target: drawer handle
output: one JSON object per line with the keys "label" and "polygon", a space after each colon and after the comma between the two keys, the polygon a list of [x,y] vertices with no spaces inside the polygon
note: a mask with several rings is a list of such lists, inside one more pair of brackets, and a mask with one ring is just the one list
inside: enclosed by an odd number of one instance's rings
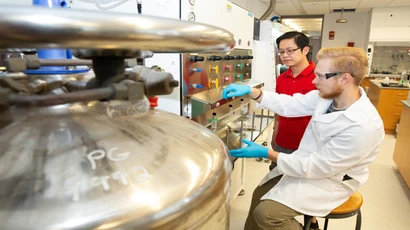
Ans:
{"label": "drawer handle", "polygon": [[399,113],[394,113],[395,116],[401,116],[401,114]]}
{"label": "drawer handle", "polygon": [[402,96],[407,95],[404,93],[397,93],[397,95]]}
{"label": "drawer handle", "polygon": [[402,106],[404,104],[400,103],[396,103],[397,106]]}

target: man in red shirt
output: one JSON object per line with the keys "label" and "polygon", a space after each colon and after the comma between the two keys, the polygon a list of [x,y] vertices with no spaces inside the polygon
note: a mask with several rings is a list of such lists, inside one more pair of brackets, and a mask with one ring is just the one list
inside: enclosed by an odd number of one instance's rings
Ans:
{"label": "man in red shirt", "polygon": [[[276,93],[283,94],[292,95],[296,93],[306,94],[312,90],[316,89],[312,82],[315,77],[314,70],[315,66],[313,62],[308,62],[307,55],[309,51],[309,40],[307,36],[302,33],[293,31],[284,34],[277,38],[276,42],[278,46],[280,58],[283,64],[289,67],[287,71],[283,73],[277,78],[276,85]],[[289,153],[289,154],[298,149],[299,144],[311,117],[306,117],[288,118],[275,115],[275,122],[274,131],[271,144],[273,149],[280,152]],[[270,170],[277,166],[275,162],[270,165]]]}
{"label": "man in red shirt", "polygon": [[[283,94],[292,95],[296,93],[306,94],[312,90],[316,89],[312,82],[315,78],[314,70],[315,66],[313,62],[308,62],[307,55],[309,51],[309,40],[307,36],[302,33],[293,31],[284,34],[277,38],[276,42],[278,46],[280,58],[283,64],[289,67],[287,71],[283,73],[277,78],[276,85],[276,93]],[[271,144],[273,149],[278,152],[290,154],[297,150],[306,128],[311,118],[310,116],[306,117],[287,118],[275,114],[275,120],[274,131]],[[310,227],[310,229],[318,229],[319,227],[315,218]],[[276,167],[276,163],[272,162],[269,168],[271,170]]]}

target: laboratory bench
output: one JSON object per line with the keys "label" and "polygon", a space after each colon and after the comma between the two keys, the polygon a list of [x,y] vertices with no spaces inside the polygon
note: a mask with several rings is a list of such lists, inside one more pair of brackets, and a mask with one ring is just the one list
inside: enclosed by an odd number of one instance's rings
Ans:
{"label": "laboratory bench", "polygon": [[364,89],[366,89],[366,87],[369,87],[371,83],[370,81],[373,80],[384,80],[387,76],[389,79],[393,79],[397,80],[401,78],[401,75],[399,74],[377,74],[373,73],[371,74],[370,74],[364,78],[361,84],[361,87]]}
{"label": "laboratory bench", "polygon": [[393,78],[400,78],[401,76],[401,74],[385,74],[377,73],[379,74],[372,73],[367,77],[372,78],[384,79],[385,77],[389,77],[390,79]]}
{"label": "laboratory bench", "polygon": [[[367,93],[368,97],[372,103],[377,109],[383,121],[384,125],[385,132],[389,134],[395,134],[396,126],[400,118],[403,106],[402,100],[407,100],[410,88],[408,87],[386,87],[381,85],[382,81],[374,80],[370,80],[370,85]],[[389,81],[392,83],[398,83],[393,81]]]}
{"label": "laboratory bench", "polygon": [[401,102],[403,106],[400,122],[398,130],[397,137],[394,150],[393,159],[396,164],[399,171],[408,187],[410,188],[410,140],[410,101],[404,100]]}

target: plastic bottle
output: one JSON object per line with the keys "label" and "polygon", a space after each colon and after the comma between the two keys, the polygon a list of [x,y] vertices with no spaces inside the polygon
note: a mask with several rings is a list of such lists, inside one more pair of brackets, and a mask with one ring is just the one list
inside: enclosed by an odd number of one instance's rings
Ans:
{"label": "plastic bottle", "polygon": [[407,78],[407,71],[405,70],[404,69],[401,75],[400,84],[403,85],[404,85],[404,82]]}
{"label": "plastic bottle", "polygon": [[220,120],[216,118],[216,114],[214,111],[212,114],[212,118],[210,120],[211,125],[211,129],[213,132],[217,132],[217,124],[219,121]]}
{"label": "plastic bottle", "polygon": [[232,104],[229,104],[229,117],[231,121],[233,118],[234,113],[233,110]]}
{"label": "plastic bottle", "polygon": [[245,105],[244,100],[242,97],[241,100],[240,111],[241,115],[243,115],[247,113],[247,107]]}

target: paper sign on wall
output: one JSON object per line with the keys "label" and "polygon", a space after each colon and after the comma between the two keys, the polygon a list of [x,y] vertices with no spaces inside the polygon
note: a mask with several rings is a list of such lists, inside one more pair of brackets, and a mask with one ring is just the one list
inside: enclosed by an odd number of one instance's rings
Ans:
{"label": "paper sign on wall", "polygon": [[329,40],[334,40],[335,35],[335,31],[329,31]]}

